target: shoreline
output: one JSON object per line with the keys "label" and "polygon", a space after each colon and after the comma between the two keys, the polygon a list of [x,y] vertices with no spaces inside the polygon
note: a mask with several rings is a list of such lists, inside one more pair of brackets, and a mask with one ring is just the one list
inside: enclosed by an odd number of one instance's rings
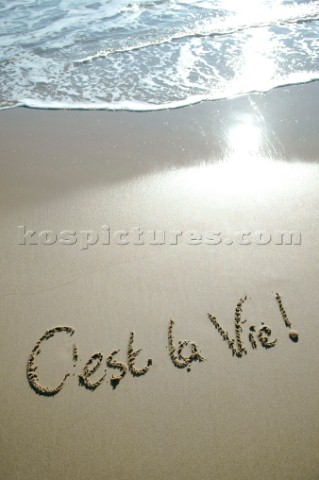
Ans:
{"label": "shoreline", "polygon": [[[253,152],[245,151],[245,146],[232,145],[229,140],[237,142],[241,139],[232,138],[232,133],[238,126],[247,125],[253,128],[252,133],[244,132],[244,141],[249,143],[249,137],[256,135],[261,139],[257,154],[272,161],[316,163],[318,140],[317,124],[319,120],[319,82],[305,85],[275,90],[266,95],[252,95],[224,101],[203,104],[182,109],[143,114],[130,112],[33,110],[21,108],[0,112],[0,138],[2,158],[2,174],[7,180],[2,189],[3,199],[10,198],[12,188],[17,180],[31,186],[37,179],[37,189],[27,200],[37,201],[87,185],[93,185],[97,182],[107,185],[161,172],[190,167],[200,164],[216,164],[230,157],[234,148],[241,151],[242,156],[247,157]],[[25,198],[20,188],[21,202]],[[15,195],[14,205],[19,196]]]}
{"label": "shoreline", "polygon": [[[276,85],[264,90],[255,89],[250,91],[243,92],[239,92],[219,97],[212,98],[199,96],[195,96],[191,97],[187,100],[178,100],[163,104],[154,104],[135,100],[131,101],[120,101],[116,103],[117,107],[111,108],[112,103],[102,102],[99,107],[98,104],[78,104],[74,103],[73,106],[64,106],[64,102],[54,101],[49,101],[43,106],[42,100],[32,99],[26,99],[24,102],[18,103],[14,101],[8,101],[17,105],[1,108],[0,111],[15,108],[26,108],[43,110],[82,111],[96,111],[119,112],[144,113],[148,113],[175,110],[184,108],[193,107],[208,102],[215,102],[229,100],[254,95],[266,95],[277,89],[282,89],[307,85],[312,83],[319,82],[319,76],[314,77],[303,81],[293,81]],[[123,105],[121,108],[119,105]]]}

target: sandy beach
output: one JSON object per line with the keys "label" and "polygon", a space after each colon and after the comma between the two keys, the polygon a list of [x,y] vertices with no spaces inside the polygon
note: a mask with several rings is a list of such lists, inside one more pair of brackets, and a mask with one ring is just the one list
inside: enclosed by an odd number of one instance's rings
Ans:
{"label": "sandy beach", "polygon": [[[318,134],[319,82],[291,87],[169,111],[141,113],[92,111],[55,111],[20,108],[0,112],[0,236],[1,378],[1,470],[4,479],[151,480],[317,480],[319,476],[319,432],[318,279],[319,138]],[[62,389],[54,395],[39,395],[29,383],[26,370],[31,351],[46,331],[58,326],[71,326],[75,334],[62,331],[43,341],[35,361],[40,385],[55,388],[69,372]],[[79,380],[91,356],[102,352],[101,366],[90,377],[93,384],[106,373],[105,379],[94,390]],[[128,369],[130,332],[134,332],[134,351],[142,349],[134,361],[137,369],[149,366],[145,374],[135,375]],[[121,371],[106,365],[108,356],[117,349],[116,360],[128,367],[115,389],[110,379]],[[210,313],[234,342],[234,352],[206,314]],[[170,357],[169,332],[170,319],[174,319],[173,340],[175,350]],[[279,294],[290,325],[286,325],[275,295]],[[242,351],[236,342],[236,320],[240,331]],[[184,367],[174,364],[173,356],[186,359]],[[288,338],[292,329],[298,332],[297,343]],[[178,341],[187,342],[180,352]]]}

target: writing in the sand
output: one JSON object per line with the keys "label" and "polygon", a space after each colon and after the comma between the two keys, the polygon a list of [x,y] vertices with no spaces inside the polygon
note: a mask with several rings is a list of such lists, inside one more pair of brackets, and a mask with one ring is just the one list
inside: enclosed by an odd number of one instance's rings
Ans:
{"label": "writing in the sand", "polygon": [[[103,383],[107,375],[107,367],[117,372],[110,376],[110,384],[115,388],[121,382],[128,372],[136,378],[147,374],[153,364],[153,360],[149,358],[145,365],[140,367],[136,366],[137,358],[142,349],[134,350],[135,333],[130,332],[125,362],[117,359],[120,349],[113,350],[106,359],[103,366],[104,356],[102,352],[95,352],[88,360],[78,377],[79,384],[89,390],[95,390]],[[57,326],[46,331],[38,341],[29,355],[27,363],[27,378],[30,386],[38,395],[53,396],[59,393],[62,389],[71,372],[65,373],[59,384],[53,387],[44,385],[40,382],[36,358],[41,352],[41,347],[43,343],[49,340],[59,333],[64,333],[71,336],[76,332],[71,326]],[[174,320],[170,319],[168,330],[168,350],[171,361],[175,367],[189,371],[193,363],[205,361],[199,347],[195,342],[188,340],[181,340],[176,343],[174,337]],[[243,296],[237,303],[234,316],[234,338],[230,337],[229,333],[225,330],[214,316],[209,313],[208,318],[230,350],[234,358],[241,358],[248,353],[243,338],[243,326],[248,320],[242,320],[243,303],[247,300],[247,296]],[[271,338],[271,328],[262,322],[258,329],[255,324],[248,325],[248,342],[252,350],[256,350],[259,343],[264,349],[270,349],[276,346],[278,340]],[[283,306],[282,300],[278,292],[275,298],[285,325],[289,330],[289,338],[294,342],[298,342],[299,336],[297,331],[292,329],[292,325]],[[78,348],[74,342],[72,349],[73,367],[75,368],[79,359]],[[98,379],[92,380],[92,376],[101,369]]]}

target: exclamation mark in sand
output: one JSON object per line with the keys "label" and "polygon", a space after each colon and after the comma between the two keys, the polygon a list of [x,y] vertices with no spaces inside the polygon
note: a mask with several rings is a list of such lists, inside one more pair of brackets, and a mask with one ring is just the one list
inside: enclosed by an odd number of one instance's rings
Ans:
{"label": "exclamation mark in sand", "polygon": [[289,333],[289,337],[294,343],[298,342],[299,338],[299,336],[298,331],[291,328],[292,326],[291,322],[289,320],[285,310],[282,304],[281,296],[277,292],[276,295],[276,300],[281,314],[284,321],[286,327],[290,329]]}
{"label": "exclamation mark in sand", "polygon": [[[78,360],[78,353],[77,346],[74,342],[73,347],[73,363],[74,361],[73,367],[76,367],[76,363]],[[73,377],[75,374],[76,373],[73,373]]]}

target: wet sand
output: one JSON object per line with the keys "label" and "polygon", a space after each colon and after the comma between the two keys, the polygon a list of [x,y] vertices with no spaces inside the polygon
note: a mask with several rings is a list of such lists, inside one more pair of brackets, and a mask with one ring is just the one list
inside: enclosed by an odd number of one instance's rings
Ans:
{"label": "wet sand", "polygon": [[[0,233],[1,374],[1,470],[5,479],[69,479],[200,480],[316,480],[319,475],[318,295],[319,235],[319,139],[318,135],[319,83],[314,83],[172,111],[151,113],[14,110],[0,111]],[[63,245],[61,231],[76,231],[76,244]],[[152,245],[152,231],[166,232],[165,244]],[[293,245],[280,244],[280,234],[294,231]],[[23,237],[18,227],[36,231],[33,237]],[[48,390],[41,393],[31,385],[35,381]],[[58,240],[52,245],[43,244],[56,233]],[[37,344],[47,331],[63,326]],[[56,395],[50,391],[66,379]],[[71,337],[64,327],[75,330]],[[137,240],[136,229],[144,232]]]}

